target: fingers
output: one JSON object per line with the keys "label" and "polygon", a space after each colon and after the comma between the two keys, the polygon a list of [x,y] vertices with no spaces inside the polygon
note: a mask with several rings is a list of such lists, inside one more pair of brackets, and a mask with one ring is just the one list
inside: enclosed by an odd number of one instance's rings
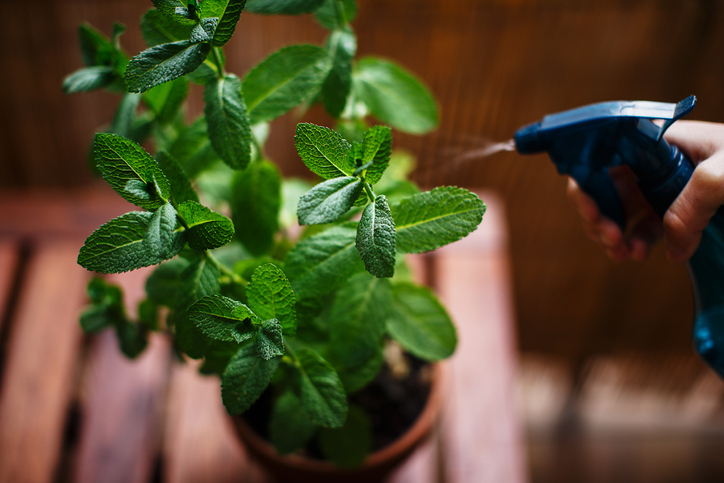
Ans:
{"label": "fingers", "polygon": [[667,247],[667,256],[669,260],[676,263],[685,261],[693,255],[701,239],[702,232],[715,212],[724,202],[724,125],[712,123],[689,121],[682,121],[672,126],[666,136],[667,141],[676,145],[690,157],[697,166],[690,180],[664,216],[663,223]]}

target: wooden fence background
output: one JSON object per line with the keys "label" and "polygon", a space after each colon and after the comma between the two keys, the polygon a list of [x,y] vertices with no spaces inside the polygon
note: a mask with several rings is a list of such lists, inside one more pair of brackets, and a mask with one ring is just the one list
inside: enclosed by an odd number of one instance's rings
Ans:
{"label": "wooden fence background", "polygon": [[[354,25],[359,37],[359,53],[392,57],[425,80],[439,100],[442,116],[438,131],[422,138],[395,134],[395,144],[415,152],[420,162],[414,178],[423,185],[451,184],[496,190],[507,207],[520,348],[525,351],[547,352],[578,363],[591,353],[630,350],[667,353],[688,351],[691,299],[685,268],[666,264],[660,250],[645,265],[611,263],[584,237],[576,215],[565,200],[564,183],[545,156],[523,158],[512,152],[457,163],[458,153],[481,148],[488,141],[508,140],[518,127],[541,118],[544,114],[604,100],[643,99],[674,102],[695,93],[700,99],[692,118],[724,122],[724,2],[708,0],[360,0],[360,13]],[[130,27],[121,40],[130,54],[143,49],[137,20],[152,4],[146,0],[27,0],[20,2],[3,1],[0,31],[0,187],[69,187],[91,183],[86,155],[93,133],[111,118],[116,99],[105,93],[64,97],[59,86],[64,76],[82,65],[77,46],[77,25],[86,20],[107,34],[116,19]],[[245,13],[228,48],[228,70],[241,75],[275,48],[298,41],[323,42],[325,32],[309,17],[260,17]],[[290,141],[297,118],[289,114],[275,123],[269,151],[288,175],[305,173]],[[190,109],[192,114],[200,109],[198,88]],[[322,115],[311,111],[307,119],[322,120]]]}

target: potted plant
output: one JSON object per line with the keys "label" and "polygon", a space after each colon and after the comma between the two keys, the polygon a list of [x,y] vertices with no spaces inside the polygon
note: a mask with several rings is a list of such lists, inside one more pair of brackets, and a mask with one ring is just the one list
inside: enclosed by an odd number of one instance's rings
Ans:
{"label": "potted plant", "polygon": [[[437,113],[432,96],[414,76],[392,62],[374,57],[355,60],[356,38],[350,24],[357,11],[355,0],[153,0],[154,7],[141,19],[141,31],[149,48],[129,59],[119,44],[124,28],[116,24],[109,39],[87,24],[79,29],[84,68],[64,79],[66,93],[106,89],[123,95],[107,132],[95,134],[92,157],[99,172],[118,194],[141,209],[109,221],[89,236],[79,253],[78,264],[103,275],[158,265],[146,282],[147,299],[140,304],[138,321],[126,316],[121,290],[98,277],[89,284],[90,305],[80,318],[86,332],[115,328],[123,353],[132,358],[143,352],[150,330],[169,333],[180,358],[202,359],[201,372],[221,377],[221,397],[230,415],[251,414],[246,423],[237,418],[240,434],[248,442],[263,433],[280,454],[301,453],[331,460],[324,468],[369,466],[388,469],[367,454],[375,448],[372,427],[380,414],[370,393],[405,379],[416,381],[422,402],[408,412],[428,424],[432,413],[423,406],[429,392],[429,363],[451,356],[456,344],[455,326],[431,290],[414,283],[404,255],[427,252],[466,236],[480,224],[486,207],[476,195],[455,186],[422,191],[405,178],[412,168],[410,155],[393,151],[391,128],[418,135],[436,127]],[[330,33],[325,46],[293,45],[276,51],[240,78],[226,71],[223,47],[232,36],[243,10],[264,14],[313,14]],[[308,123],[298,123],[294,141],[300,158],[320,182],[284,178],[263,150],[270,121],[300,105],[306,107],[319,103],[336,121],[336,130]],[[201,84],[205,106],[202,115],[188,124],[183,107],[192,84]],[[425,428],[406,420],[421,436]],[[370,116],[386,124],[369,126]],[[252,451],[263,459],[270,449]],[[387,441],[405,440],[395,433]]]}

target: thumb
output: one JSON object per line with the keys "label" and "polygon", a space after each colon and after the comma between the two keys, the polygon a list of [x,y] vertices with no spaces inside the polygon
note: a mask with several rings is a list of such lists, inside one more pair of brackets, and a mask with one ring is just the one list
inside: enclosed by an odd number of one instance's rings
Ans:
{"label": "thumb", "polygon": [[724,202],[724,152],[718,151],[714,155],[700,163],[695,169],[690,180],[665,214],[663,221],[667,250],[667,256],[671,262],[683,262],[692,256],[698,246],[703,232],[712,217]]}

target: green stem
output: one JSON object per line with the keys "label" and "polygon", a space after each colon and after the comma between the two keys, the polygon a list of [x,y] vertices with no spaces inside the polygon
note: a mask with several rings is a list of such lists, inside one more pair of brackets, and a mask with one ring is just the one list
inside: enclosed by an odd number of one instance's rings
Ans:
{"label": "green stem", "polygon": [[346,18],[344,6],[342,0],[336,0],[334,3],[335,12],[339,25],[343,28],[347,26],[348,22]]}
{"label": "green stem", "polygon": [[213,265],[223,274],[231,278],[232,281],[241,285],[245,287],[248,285],[248,282],[228,268],[222,264],[210,253],[206,250],[205,255],[208,261]]}
{"label": "green stem", "polygon": [[371,186],[368,182],[364,181],[363,182],[363,186],[369,197],[374,204],[374,202],[376,198],[376,196],[373,191]]}
{"label": "green stem", "polygon": [[221,58],[219,54],[218,47],[212,47],[211,51],[216,68],[218,78],[222,79],[225,74],[222,63]]}

